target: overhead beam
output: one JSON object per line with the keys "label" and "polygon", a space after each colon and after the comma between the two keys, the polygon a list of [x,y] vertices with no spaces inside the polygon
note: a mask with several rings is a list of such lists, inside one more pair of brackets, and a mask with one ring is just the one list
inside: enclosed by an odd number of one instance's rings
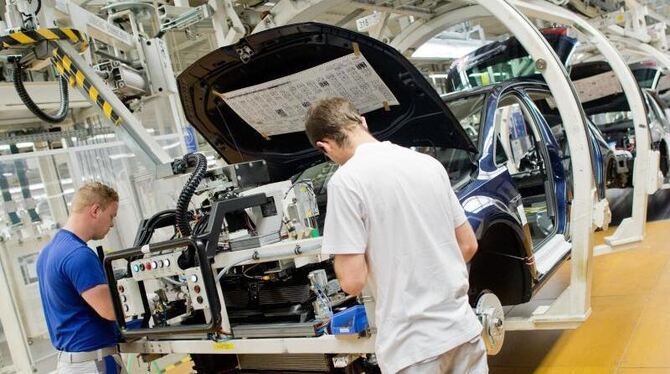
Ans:
{"label": "overhead beam", "polygon": [[401,15],[412,16],[418,18],[430,18],[435,15],[430,11],[422,11],[403,8],[399,8],[390,6],[374,4],[367,3],[362,1],[352,1],[352,4],[357,7],[363,9],[396,14]]}
{"label": "overhead beam", "polygon": [[321,14],[335,7],[344,5],[349,3],[349,0],[280,0],[271,10],[269,14],[260,21],[252,31],[252,34],[275,27],[294,23],[311,21],[315,19]]}
{"label": "overhead beam", "polygon": [[431,19],[421,19],[417,20],[411,24],[400,33],[391,41],[390,45],[405,55],[409,54],[433,37],[439,33],[452,26],[470,19],[481,17],[488,17],[492,15],[484,8],[478,5],[472,5],[461,8],[455,10],[447,11]]}

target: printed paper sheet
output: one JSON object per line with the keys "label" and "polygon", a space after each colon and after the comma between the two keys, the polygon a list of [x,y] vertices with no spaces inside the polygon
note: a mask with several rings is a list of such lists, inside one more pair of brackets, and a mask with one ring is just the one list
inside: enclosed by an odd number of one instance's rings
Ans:
{"label": "printed paper sheet", "polygon": [[395,97],[363,55],[353,53],[298,73],[253,86],[220,94],[219,95],[242,119],[264,136],[269,136],[304,131],[304,117],[312,102],[324,97],[339,96],[348,98],[362,114],[385,107],[399,104]]}

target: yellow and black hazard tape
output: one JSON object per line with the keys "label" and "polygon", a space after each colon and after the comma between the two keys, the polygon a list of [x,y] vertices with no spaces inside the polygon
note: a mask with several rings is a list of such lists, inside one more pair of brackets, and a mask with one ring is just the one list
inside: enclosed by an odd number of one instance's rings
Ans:
{"label": "yellow and black hazard tape", "polygon": [[88,40],[85,34],[75,29],[62,27],[60,28],[39,28],[34,30],[13,32],[5,36],[0,37],[0,45],[5,49],[29,46],[45,41],[67,40],[77,47],[79,52],[83,52],[88,46]]}
{"label": "yellow and black hazard tape", "polygon": [[101,96],[96,88],[77,67],[73,64],[71,59],[63,51],[56,47],[53,51],[53,56],[55,61],[55,65],[58,72],[65,75],[72,86],[76,85],[88,95],[91,101],[95,103],[102,111],[105,117],[110,120],[116,125],[120,125],[121,119],[110,103]]}
{"label": "yellow and black hazard tape", "polygon": [[[23,47],[39,43],[45,41],[52,42],[60,40],[66,40],[73,44],[77,48],[79,52],[83,52],[88,46],[88,41],[85,34],[77,30],[69,28],[39,28],[34,30],[14,32],[0,38],[0,42],[4,49]],[[70,85],[76,85],[88,95],[91,101],[95,103],[102,111],[105,117],[112,121],[115,125],[119,125],[121,121],[120,117],[113,109],[110,103],[99,95],[98,91],[85,76],[72,62],[71,58],[66,55],[63,51],[56,47],[53,50],[53,58],[57,71],[69,80]]]}

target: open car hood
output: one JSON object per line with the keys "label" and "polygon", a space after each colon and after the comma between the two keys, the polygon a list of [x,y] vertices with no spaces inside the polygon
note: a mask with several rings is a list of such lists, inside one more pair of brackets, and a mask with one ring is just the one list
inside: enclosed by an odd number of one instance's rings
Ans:
{"label": "open car hood", "polygon": [[273,180],[285,178],[322,159],[323,155],[312,147],[304,132],[304,116],[309,104],[324,96],[344,96],[352,100],[366,120],[371,133],[380,140],[389,140],[401,145],[428,145],[477,151],[456,119],[421,73],[404,57],[392,47],[369,37],[337,27],[314,23],[302,23],[272,29],[248,36],[236,44],[213,51],[186,69],[177,79],[186,118],[229,163],[258,159],[266,159]]}

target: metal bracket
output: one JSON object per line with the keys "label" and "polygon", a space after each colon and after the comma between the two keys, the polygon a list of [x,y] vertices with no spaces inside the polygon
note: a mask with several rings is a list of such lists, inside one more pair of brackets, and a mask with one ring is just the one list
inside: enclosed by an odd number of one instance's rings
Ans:
{"label": "metal bracket", "polygon": [[84,96],[90,98],[95,105],[100,105],[105,116],[109,121],[116,117],[115,125],[119,124],[117,133],[146,165],[155,172],[162,165],[169,164],[172,160],[159,144],[149,134],[136,117],[131,113],[114,93],[79,55],[69,43],[64,41],[55,41],[63,56],[67,58],[73,68],[77,71],[74,75],[77,86],[84,91]]}

